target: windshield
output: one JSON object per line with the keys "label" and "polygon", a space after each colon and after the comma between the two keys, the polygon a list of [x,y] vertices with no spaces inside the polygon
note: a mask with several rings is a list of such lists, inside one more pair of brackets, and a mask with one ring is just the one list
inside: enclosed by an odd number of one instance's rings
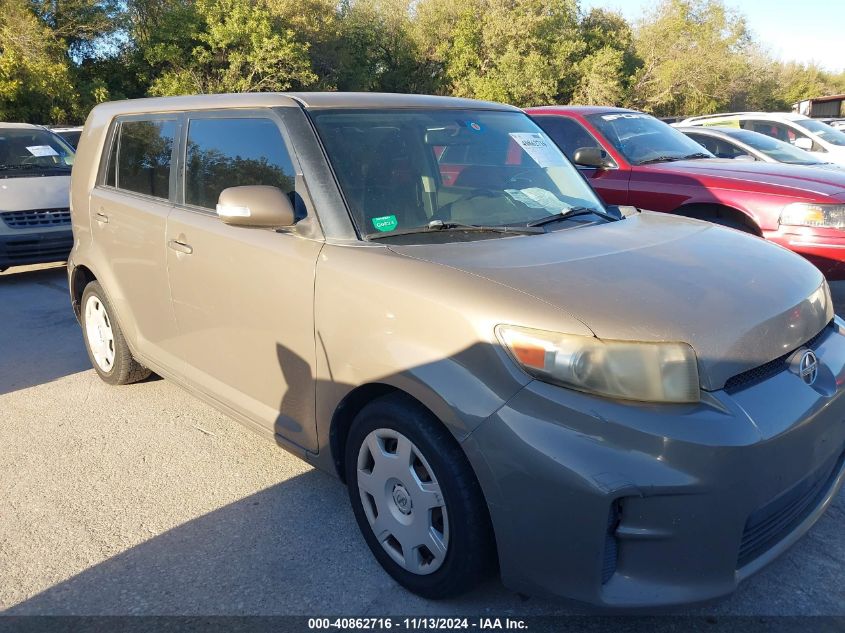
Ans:
{"label": "windshield", "polygon": [[476,110],[330,110],[310,112],[360,234],[375,235],[412,230],[439,222],[478,226],[522,226],[574,208],[605,209],[594,192],[551,140],[523,113]]}
{"label": "windshield", "polygon": [[70,146],[55,134],[39,128],[0,128],[0,170],[7,177],[12,170],[18,175],[23,172],[28,175],[34,171],[50,171],[69,172],[73,163],[74,153]]}
{"label": "windshield", "polygon": [[788,143],[757,132],[747,131],[735,131],[731,128],[730,138],[734,138],[763,153],[778,162],[801,165],[808,165],[821,164],[818,158],[812,154]]}
{"label": "windshield", "polygon": [[796,122],[796,123],[825,141],[833,145],[840,146],[845,146],[845,133],[842,132],[821,121],[809,119],[802,119]]}
{"label": "windshield", "polygon": [[631,163],[637,164],[694,158],[715,158],[710,152],[675,128],[647,114],[631,112],[595,114],[585,116],[596,129]]}

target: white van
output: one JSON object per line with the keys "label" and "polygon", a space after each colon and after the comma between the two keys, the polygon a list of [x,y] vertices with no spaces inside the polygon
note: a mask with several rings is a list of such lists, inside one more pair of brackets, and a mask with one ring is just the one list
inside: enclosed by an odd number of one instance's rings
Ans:
{"label": "white van", "polygon": [[75,152],[63,139],[43,127],[19,123],[0,123],[0,272],[11,266],[66,260],[73,243],[69,206],[69,193],[71,169]]}

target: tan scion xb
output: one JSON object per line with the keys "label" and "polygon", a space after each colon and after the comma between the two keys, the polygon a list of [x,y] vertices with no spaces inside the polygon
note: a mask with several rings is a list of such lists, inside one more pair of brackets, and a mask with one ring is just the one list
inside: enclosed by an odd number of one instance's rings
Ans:
{"label": "tan scion xb", "polygon": [[387,572],[405,587],[431,599],[457,595],[498,569],[506,585],[524,592],[552,593],[611,607],[637,607],[694,602],[725,595],[795,542],[826,510],[845,478],[845,328],[833,311],[827,284],[817,269],[791,252],[742,233],[696,220],[604,206],[574,167],[526,115],[510,106],[442,97],[339,93],[221,95],[138,100],[98,105],[88,117],[72,176],[73,249],[68,266],[72,299],[95,371],[110,384],[127,384],[159,373],[347,484],[355,517],[372,552]]}

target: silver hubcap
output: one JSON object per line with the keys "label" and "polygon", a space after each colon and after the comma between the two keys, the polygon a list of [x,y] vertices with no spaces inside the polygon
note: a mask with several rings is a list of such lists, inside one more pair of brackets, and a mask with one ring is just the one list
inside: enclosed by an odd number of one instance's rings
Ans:
{"label": "silver hubcap", "polygon": [[359,451],[357,466],[357,478],[360,497],[367,519],[378,541],[395,562],[410,572],[421,575],[433,573],[442,565],[448,550],[449,537],[448,516],[440,487],[430,466],[418,448],[404,435],[392,429],[377,429],[368,434]]}
{"label": "silver hubcap", "polygon": [[101,370],[108,372],[112,370],[115,354],[114,335],[109,317],[104,306],[98,297],[92,295],[87,299],[84,312],[85,318],[85,327],[87,340],[95,361]]}

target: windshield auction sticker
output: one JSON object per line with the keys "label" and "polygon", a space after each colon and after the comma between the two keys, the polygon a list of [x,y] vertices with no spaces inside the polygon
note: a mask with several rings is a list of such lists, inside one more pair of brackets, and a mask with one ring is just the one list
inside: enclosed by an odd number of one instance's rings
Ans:
{"label": "windshield auction sticker", "polygon": [[649,115],[637,113],[629,113],[624,113],[603,115],[601,118],[607,121],[613,121],[619,119],[648,119],[652,117]]}
{"label": "windshield auction sticker", "polygon": [[27,146],[26,148],[32,155],[37,157],[52,156],[58,156],[58,152],[50,146],[46,145],[39,145],[35,146]]}
{"label": "windshield auction sticker", "polygon": [[388,232],[396,229],[399,224],[395,215],[387,215],[379,217],[372,218],[372,223],[375,229],[381,232]]}
{"label": "windshield auction sticker", "polygon": [[537,133],[510,133],[509,135],[535,162],[540,167],[552,167],[565,165],[565,161],[562,154],[558,149],[548,138],[541,134]]}

